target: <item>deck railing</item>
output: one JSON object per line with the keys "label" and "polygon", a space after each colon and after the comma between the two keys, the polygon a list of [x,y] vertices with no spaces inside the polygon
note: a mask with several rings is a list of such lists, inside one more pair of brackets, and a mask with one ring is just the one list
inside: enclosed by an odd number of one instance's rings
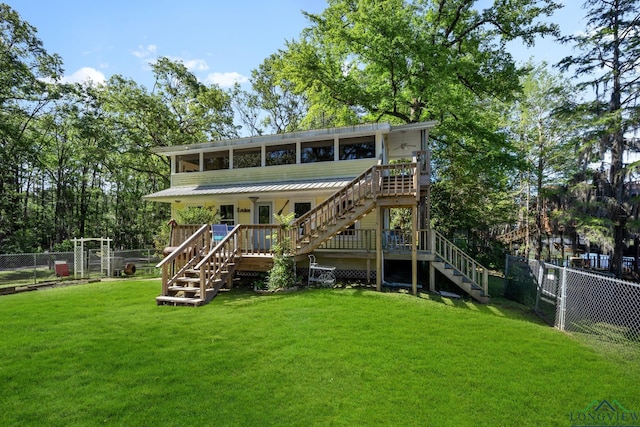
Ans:
{"label": "deck railing", "polygon": [[320,245],[317,249],[320,249],[354,251],[365,252],[371,252],[375,251],[375,229],[347,229],[338,233]]}
{"label": "deck railing", "polygon": [[530,227],[526,226],[526,227],[519,228],[498,236],[497,235],[496,239],[504,244],[508,244],[520,241],[525,239],[529,236],[535,236],[538,232],[538,227],[536,226]]}
{"label": "deck railing", "polygon": [[281,225],[277,224],[254,224],[252,225],[241,225],[239,238],[243,254],[256,256],[263,255],[271,255],[273,246],[278,242],[278,238],[284,235]]}
{"label": "deck railing", "polygon": [[171,229],[169,247],[176,247],[180,245],[191,236],[199,230],[202,225],[200,224],[185,224],[181,225],[173,225]]}
{"label": "deck railing", "polygon": [[481,285],[486,295],[488,295],[488,270],[439,233],[434,230],[430,230],[431,241],[430,246],[434,254],[440,257],[445,263],[449,264],[465,277],[472,282]]}

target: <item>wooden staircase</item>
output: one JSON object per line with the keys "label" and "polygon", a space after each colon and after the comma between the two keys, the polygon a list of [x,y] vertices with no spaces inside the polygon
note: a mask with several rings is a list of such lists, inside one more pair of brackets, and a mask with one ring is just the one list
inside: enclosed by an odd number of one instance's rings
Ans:
{"label": "wooden staircase", "polygon": [[376,164],[320,204],[296,220],[292,225],[293,234],[291,239],[296,243],[297,255],[303,255],[308,254],[337,233],[345,229],[373,210],[384,200],[388,206],[410,206],[418,202],[420,194],[420,172],[418,162],[387,165]]}
{"label": "wooden staircase", "polygon": [[162,268],[162,294],[156,298],[157,305],[183,305],[198,306],[210,302],[224,285],[231,286],[234,273],[241,259],[239,232],[240,226],[236,227],[218,243],[213,244],[211,225],[205,224],[188,239],[161,261],[156,267]]}
{"label": "wooden staircase", "polygon": [[490,299],[488,292],[488,270],[473,259],[435,230],[431,230],[431,247],[435,256],[435,260],[431,262],[431,266],[442,274],[477,301],[483,303],[488,303]]}
{"label": "wooden staircase", "polygon": [[496,237],[496,240],[504,244],[509,244],[519,242],[525,240],[528,236],[532,236],[538,233],[538,227],[522,227],[503,234]]}
{"label": "wooden staircase", "polygon": [[[418,160],[414,162],[372,166],[330,197],[292,223],[289,236],[298,257],[309,254],[325,242],[378,207],[414,206],[420,201],[423,166]],[[257,249],[250,243],[252,231],[261,230],[262,235],[282,232],[279,225],[238,225],[224,237],[222,241],[214,245],[210,225],[205,224],[167,255],[156,267],[162,268],[162,294],[155,299],[159,305],[184,305],[197,306],[208,303],[224,286],[231,286],[234,274],[244,255],[272,257],[268,245],[262,245],[263,249]],[[433,266],[479,302],[488,302],[486,270],[432,229],[430,244],[436,256]],[[424,239],[414,243],[419,246]],[[485,277],[478,276],[482,270]],[[263,227],[272,227],[270,231]]]}

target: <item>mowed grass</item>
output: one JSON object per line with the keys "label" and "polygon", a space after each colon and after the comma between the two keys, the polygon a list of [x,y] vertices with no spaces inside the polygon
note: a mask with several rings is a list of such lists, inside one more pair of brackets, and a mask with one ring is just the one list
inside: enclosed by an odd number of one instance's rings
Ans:
{"label": "mowed grass", "polygon": [[262,297],[240,289],[218,295],[209,305],[197,308],[156,306],[154,299],[160,288],[159,280],[109,281],[0,297],[0,426],[137,425],[216,425],[386,425],[477,426],[570,425],[570,413],[582,410],[595,399],[617,400],[628,409],[640,410],[640,360],[605,355],[536,320],[523,311],[499,304],[483,305],[356,289],[310,290]]}

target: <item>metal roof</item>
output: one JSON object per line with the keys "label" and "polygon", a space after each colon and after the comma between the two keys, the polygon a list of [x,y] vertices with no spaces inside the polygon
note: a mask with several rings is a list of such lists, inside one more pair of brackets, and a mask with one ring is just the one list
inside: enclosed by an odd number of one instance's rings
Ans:
{"label": "metal roof", "polygon": [[256,193],[255,194],[274,192],[290,192],[314,190],[335,190],[343,187],[353,180],[351,178],[337,178],[329,180],[292,181],[286,182],[235,184],[215,185],[197,185],[172,187],[143,197],[148,200],[192,196],[217,195],[226,195]]}

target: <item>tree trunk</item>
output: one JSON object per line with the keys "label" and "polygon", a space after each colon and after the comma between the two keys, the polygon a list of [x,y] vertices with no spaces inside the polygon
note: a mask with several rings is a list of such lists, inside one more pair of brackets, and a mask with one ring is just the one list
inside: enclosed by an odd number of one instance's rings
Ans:
{"label": "tree trunk", "polygon": [[621,96],[620,65],[620,43],[619,36],[618,13],[614,17],[613,34],[614,41],[613,48],[612,68],[613,76],[613,85],[609,107],[609,113],[613,114],[615,118],[614,128],[612,134],[613,139],[611,164],[609,178],[612,188],[613,196],[616,202],[616,206],[612,212],[612,218],[614,225],[614,251],[610,267],[610,271],[620,278],[622,274],[625,233],[626,227],[626,214],[623,209],[624,197],[624,172],[623,157],[625,145],[624,140],[624,131],[622,123]]}

